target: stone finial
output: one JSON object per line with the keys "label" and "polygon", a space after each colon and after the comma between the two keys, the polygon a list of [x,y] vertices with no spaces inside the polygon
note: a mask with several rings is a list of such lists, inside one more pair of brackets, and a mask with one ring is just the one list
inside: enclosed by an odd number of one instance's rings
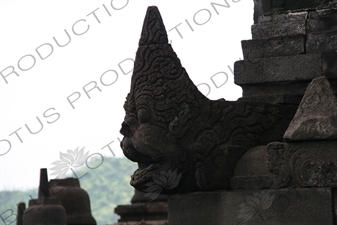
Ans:
{"label": "stone finial", "polygon": [[301,102],[295,115],[284,135],[284,140],[287,141],[312,140],[333,139],[337,139],[337,99],[334,94],[329,82],[326,77],[324,76],[313,79],[306,90]]}
{"label": "stone finial", "polygon": [[41,168],[40,171],[40,180],[38,194],[38,198],[47,197],[49,197],[49,189],[48,178],[47,169],[45,168]]}

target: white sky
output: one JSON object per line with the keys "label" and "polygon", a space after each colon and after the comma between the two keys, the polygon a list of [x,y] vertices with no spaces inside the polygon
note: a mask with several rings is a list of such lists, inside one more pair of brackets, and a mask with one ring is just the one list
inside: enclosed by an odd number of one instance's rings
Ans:
{"label": "white sky", "polygon": [[[200,90],[211,99],[225,98],[227,100],[236,100],[242,93],[241,88],[235,85],[233,75],[228,67],[233,68],[233,63],[242,57],[241,40],[251,39],[250,28],[253,23],[253,0],[227,0],[229,7],[216,6],[218,15],[210,2],[226,5],[226,0],[103,0],[22,0],[0,0],[0,72],[6,77],[8,85],[0,75],[0,141],[0,190],[29,188],[38,186],[39,168],[52,168],[51,163],[58,160],[60,152],[83,147],[92,154],[96,152],[108,156],[113,156],[108,148],[101,149],[112,141],[111,147],[117,156],[123,155],[117,138],[123,138],[119,131],[124,115],[123,104],[130,87],[131,73],[124,75],[122,69],[127,73],[134,66],[131,60],[135,57],[144,17],[148,6],[155,5],[159,8],[174,49],[195,85],[203,83],[208,84],[199,86]],[[115,70],[119,76],[116,82],[109,86],[102,85],[99,77],[108,70]],[[89,100],[82,88],[93,80],[101,90],[92,89]],[[74,110],[66,99],[75,92],[79,92],[81,96],[74,104]],[[103,83],[113,82],[116,78],[116,73],[109,72],[104,75]],[[70,43],[63,47],[58,47],[53,38],[54,36],[61,45],[69,42],[64,30],[65,28],[71,37]],[[35,132],[41,129],[37,117],[43,122],[43,128],[38,134],[31,134],[25,125]],[[75,21],[79,21],[74,28],[75,32],[82,33],[90,26],[88,31],[82,35],[75,35],[71,29]],[[226,75],[221,73],[213,77],[214,84],[210,77],[220,72],[226,72],[229,78],[226,84],[218,88],[226,79]],[[11,68],[4,70],[11,65],[19,75],[10,74]],[[41,59],[35,49],[42,45],[38,52],[46,59]],[[178,28],[183,38],[173,28],[180,24]],[[190,23],[194,31],[188,27],[186,20]],[[28,70],[33,64],[33,56],[36,61],[34,66]],[[16,135],[15,130],[22,140],[22,144]],[[9,151],[7,140],[12,144]],[[87,86],[88,90],[93,87],[92,83]],[[59,120],[57,115],[46,117],[58,112]],[[94,17],[93,10],[100,23]],[[73,95],[72,100],[79,96]]]}

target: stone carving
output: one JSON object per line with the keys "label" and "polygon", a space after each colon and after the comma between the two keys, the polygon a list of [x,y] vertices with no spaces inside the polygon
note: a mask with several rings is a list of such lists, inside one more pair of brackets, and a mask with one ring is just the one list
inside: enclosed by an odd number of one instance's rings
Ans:
{"label": "stone carving", "polygon": [[276,142],[272,143],[267,146],[268,156],[268,168],[270,172],[276,175],[273,180],[273,187],[276,188],[286,187],[288,184],[290,180],[290,173],[291,173],[289,164],[288,153],[288,145],[285,143],[274,143]]}
{"label": "stone carving", "polygon": [[145,189],[147,183],[152,181],[154,175],[171,170],[183,175],[177,187],[167,190],[163,190],[162,194],[203,190],[229,189],[229,181],[238,160],[247,149],[259,145],[267,144],[271,141],[282,140],[282,136],[294,113],[293,109],[289,107],[257,103],[228,102],[223,99],[212,101],[203,96],[190,79],[173,49],[167,41],[167,34],[159,12],[156,7],[149,7],[145,19],[134,66],[130,92],[124,105],[126,115],[120,131],[124,136],[121,146],[126,157],[133,161],[138,162],[139,168],[133,175],[130,184],[140,191]]}
{"label": "stone carving", "polygon": [[296,186],[305,187],[337,187],[337,155],[336,151],[337,141],[324,141],[322,142],[314,142],[298,143],[290,144],[290,149],[294,148],[298,149],[294,154],[291,159],[290,164],[292,172],[293,179]]}
{"label": "stone carving", "polygon": [[237,164],[234,175],[231,179],[231,189],[250,189],[255,190],[263,188],[281,188],[289,186],[291,179],[290,157],[289,150],[287,143],[277,142],[273,142],[265,146],[259,146],[251,149],[244,154]]}
{"label": "stone carving", "polygon": [[[286,142],[274,142],[270,143],[266,146],[251,149],[247,151],[237,164],[234,177],[231,180],[231,188],[236,189],[282,188],[289,187],[337,187],[337,154],[336,150],[337,142],[336,130],[337,126],[337,100],[326,77],[320,77],[312,80],[306,91],[294,117],[285,133],[284,138]],[[267,160],[267,164],[263,163]],[[253,167],[253,171],[249,170]]]}
{"label": "stone carving", "polygon": [[[250,189],[273,188],[300,187],[337,187],[337,153],[336,151],[337,141],[310,141],[312,142],[287,143],[275,142],[271,143],[267,146],[267,164],[265,164],[266,156],[260,157],[266,154],[265,151],[256,152],[254,148],[250,150],[239,160],[234,176],[231,180],[231,187],[234,189]],[[251,167],[252,162],[250,162],[255,160],[255,164],[260,166]],[[264,150],[265,148],[260,147],[259,150]],[[253,157],[254,151],[257,156]],[[253,171],[247,170],[253,168]]]}
{"label": "stone carving", "polygon": [[284,138],[287,141],[308,140],[331,139],[337,139],[337,99],[332,90],[327,78],[322,76],[313,80],[309,85],[306,91],[292,122],[290,123],[289,127],[285,133]]}
{"label": "stone carving", "polygon": [[[337,204],[337,135],[337,103],[336,97],[337,85],[337,37],[337,0],[254,0],[255,5],[254,24],[252,28],[252,39],[241,42],[245,59],[235,63],[234,71],[235,82],[243,88],[243,96],[239,102],[257,102],[299,105],[297,112],[284,135],[284,142],[273,141],[267,145],[256,146],[246,151],[237,163],[231,182],[231,188],[240,190],[201,192],[169,195],[169,220],[171,225],[184,224],[336,224]],[[188,208],[190,213],[186,213],[182,208]]]}

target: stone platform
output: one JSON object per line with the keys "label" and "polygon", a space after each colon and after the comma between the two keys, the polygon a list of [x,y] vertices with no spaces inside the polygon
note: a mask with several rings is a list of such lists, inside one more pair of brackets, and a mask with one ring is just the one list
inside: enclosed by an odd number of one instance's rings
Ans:
{"label": "stone platform", "polygon": [[115,213],[121,217],[115,225],[167,225],[167,215],[168,209],[167,202],[145,202],[141,203],[137,203],[129,205],[118,205],[115,209]]}
{"label": "stone platform", "polygon": [[251,190],[229,191],[199,192],[183,194],[178,194],[169,196],[169,225],[185,225],[189,224],[198,225],[239,225],[237,224],[247,225],[330,225],[334,224],[335,215],[334,210],[333,190],[330,188],[294,188],[290,189],[273,189]]}

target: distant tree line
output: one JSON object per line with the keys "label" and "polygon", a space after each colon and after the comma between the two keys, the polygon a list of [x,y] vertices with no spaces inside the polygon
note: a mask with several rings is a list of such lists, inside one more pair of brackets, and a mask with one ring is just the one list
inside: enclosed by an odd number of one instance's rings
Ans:
{"label": "distant tree line", "polygon": [[[90,162],[91,165],[99,165],[97,168],[91,169],[85,166],[69,174],[72,177],[78,177],[80,182],[81,188],[87,191],[90,197],[92,214],[96,220],[98,225],[108,224],[112,224],[118,220],[119,216],[114,214],[114,209],[117,205],[126,204],[130,204],[130,201],[134,193],[134,189],[129,185],[130,177],[137,168],[137,164],[132,162],[125,158],[104,157],[104,161],[100,158],[93,158]],[[16,206],[19,202],[25,202],[28,208],[28,201],[32,198],[36,198],[38,193],[37,188],[26,190],[8,190],[0,192],[0,216],[4,218],[11,215],[11,209],[16,214],[17,209]],[[9,224],[15,218],[14,216],[5,221]],[[0,225],[6,225],[6,224],[0,217]]]}

